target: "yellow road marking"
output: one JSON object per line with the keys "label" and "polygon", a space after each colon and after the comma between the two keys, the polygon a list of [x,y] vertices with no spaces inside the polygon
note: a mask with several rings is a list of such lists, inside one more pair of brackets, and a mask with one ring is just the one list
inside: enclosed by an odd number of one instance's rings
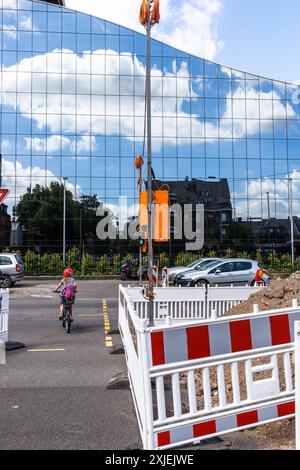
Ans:
{"label": "yellow road marking", "polygon": [[65,351],[65,348],[59,348],[55,349],[28,349],[27,352],[54,352]]}
{"label": "yellow road marking", "polygon": [[105,335],[105,346],[108,347],[112,347],[112,340],[111,336],[108,336],[108,332],[111,330],[110,323],[108,315],[107,302],[104,298],[102,302],[103,310],[103,316]]}

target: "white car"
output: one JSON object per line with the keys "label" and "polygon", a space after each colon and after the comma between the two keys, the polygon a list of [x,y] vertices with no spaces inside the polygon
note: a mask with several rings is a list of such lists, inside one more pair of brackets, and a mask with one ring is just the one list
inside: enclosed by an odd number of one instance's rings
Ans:
{"label": "white car", "polygon": [[0,253],[0,288],[9,288],[24,277],[24,264],[22,258],[18,254],[10,253]]}
{"label": "white car", "polygon": [[[176,283],[179,285],[189,287],[204,287],[210,285],[228,286],[233,285],[254,285],[257,271],[264,269],[261,266],[257,261],[246,259],[227,259],[209,266],[209,268],[202,271],[195,270],[180,274],[176,277]],[[269,274],[265,271],[263,271],[263,276],[261,280],[262,284],[269,285],[270,281]]]}

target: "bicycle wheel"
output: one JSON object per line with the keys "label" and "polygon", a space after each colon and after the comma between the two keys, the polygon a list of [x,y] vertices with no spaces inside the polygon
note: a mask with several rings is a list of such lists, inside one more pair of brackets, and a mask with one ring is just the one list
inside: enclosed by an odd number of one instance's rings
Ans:
{"label": "bicycle wheel", "polygon": [[70,333],[71,323],[70,311],[68,308],[66,314],[66,319],[65,324],[66,332],[69,334]]}

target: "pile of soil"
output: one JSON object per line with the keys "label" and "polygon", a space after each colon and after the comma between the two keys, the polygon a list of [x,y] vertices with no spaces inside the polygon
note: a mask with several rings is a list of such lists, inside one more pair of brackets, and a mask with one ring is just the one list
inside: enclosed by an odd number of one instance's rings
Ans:
{"label": "pile of soil", "polygon": [[253,305],[257,304],[260,311],[292,307],[292,302],[295,298],[300,301],[300,272],[295,272],[289,277],[285,279],[278,278],[272,281],[271,285],[257,293],[250,296],[248,300],[230,310],[226,314],[226,316],[245,314],[253,312]]}

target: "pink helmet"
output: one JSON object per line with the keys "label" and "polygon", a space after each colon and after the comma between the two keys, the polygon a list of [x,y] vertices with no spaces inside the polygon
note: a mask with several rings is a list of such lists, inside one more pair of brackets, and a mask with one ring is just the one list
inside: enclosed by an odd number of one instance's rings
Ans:
{"label": "pink helmet", "polygon": [[66,268],[63,273],[64,278],[65,277],[69,277],[72,276],[74,271],[73,270],[72,268]]}

